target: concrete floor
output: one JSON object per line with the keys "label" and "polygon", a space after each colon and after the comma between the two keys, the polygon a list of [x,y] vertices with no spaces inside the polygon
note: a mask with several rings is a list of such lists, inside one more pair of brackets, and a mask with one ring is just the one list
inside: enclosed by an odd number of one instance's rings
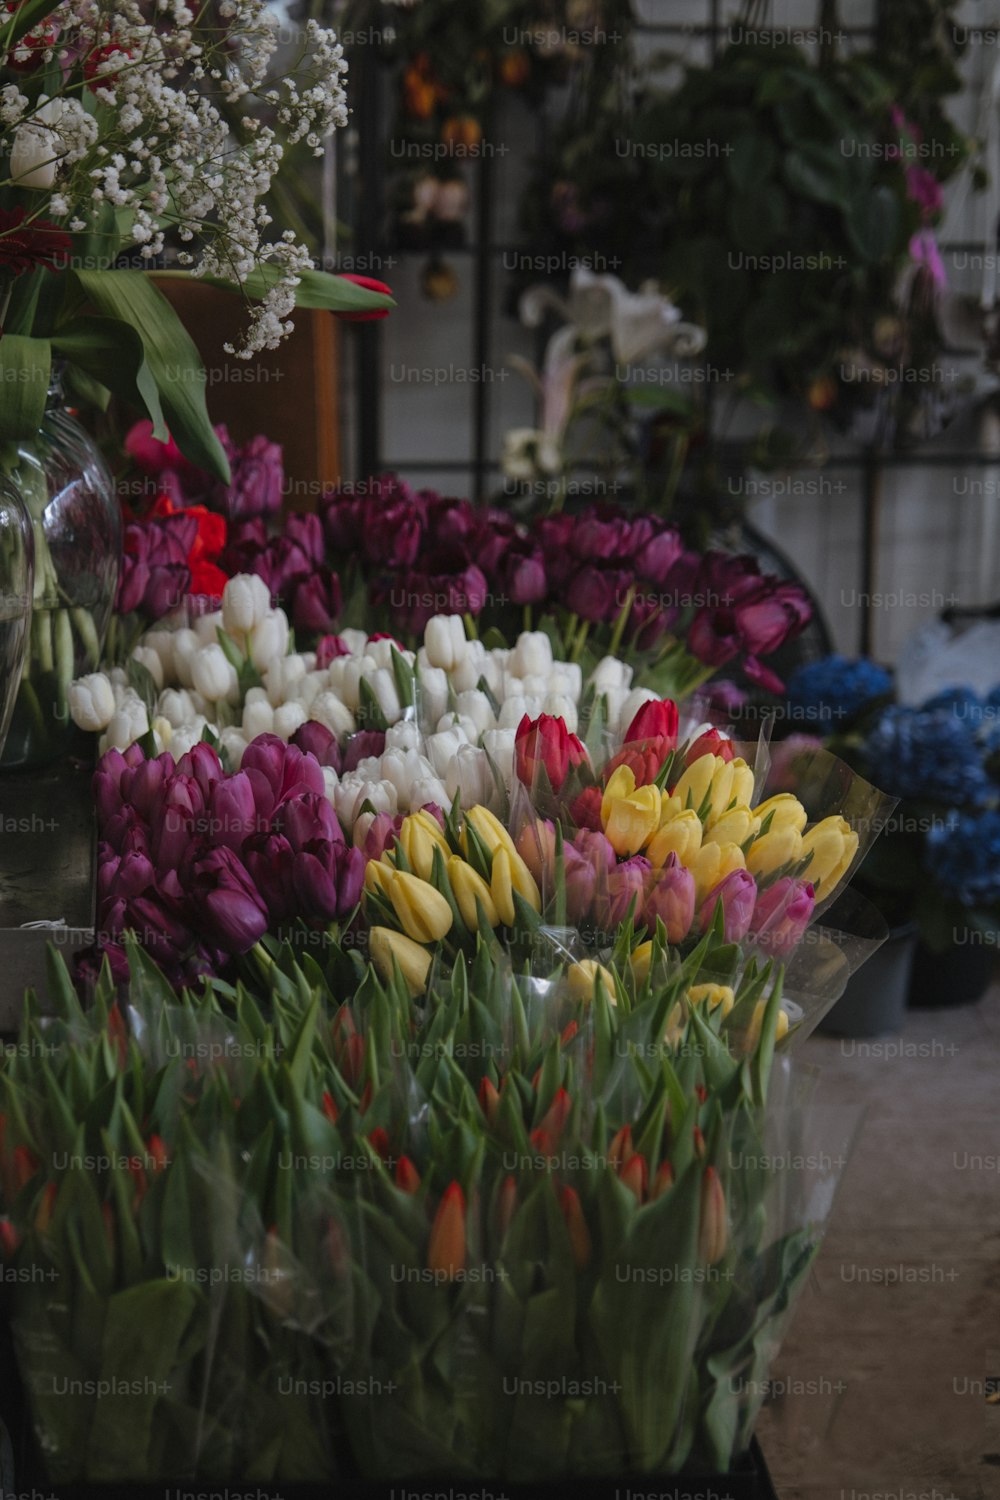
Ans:
{"label": "concrete floor", "polygon": [[816,1035],[803,1048],[803,1056],[823,1070],[833,1098],[868,1107],[822,1249],[772,1372],[772,1395],[761,1414],[757,1430],[780,1500],[997,1500],[1000,1495],[1000,1405],[986,1404],[984,1381],[1000,1375],[1000,985],[975,1006],[910,1013],[901,1037],[882,1039],[881,1046]]}

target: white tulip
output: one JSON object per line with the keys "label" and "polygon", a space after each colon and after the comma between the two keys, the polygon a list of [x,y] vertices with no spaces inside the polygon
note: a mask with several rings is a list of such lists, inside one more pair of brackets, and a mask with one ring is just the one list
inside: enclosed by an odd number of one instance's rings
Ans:
{"label": "white tulip", "polygon": [[274,711],[273,721],[274,733],[286,742],[306,720],[307,716],[306,709],[299,703],[290,700]]}
{"label": "white tulip", "polygon": [[563,719],[569,732],[575,734],[578,726],[578,716],[576,704],[566,695],[551,693],[544,699],[542,712]]}
{"label": "white tulip", "polygon": [[218,627],[223,626],[223,618],[221,610],[207,613],[196,618],[192,628],[202,644],[212,644],[218,642]]}
{"label": "white tulip", "polygon": [[255,667],[260,673],[276,658],[282,659],[286,655],[289,641],[289,626],[287,618],[282,610],[275,609],[253,626],[249,639],[249,653]]}
{"label": "white tulip", "polygon": [[465,653],[451,674],[452,685],[456,691],[466,691],[475,689],[484,673],[488,658],[485,649],[480,641],[468,641]]}
{"label": "white tulip", "polygon": [[70,714],[74,723],[80,728],[89,732],[101,732],[108,728],[110,722],[116,711],[114,691],[108,677],[102,673],[93,673],[85,676],[70,685],[68,696]]}
{"label": "white tulip", "polygon": [[155,737],[159,753],[169,749],[171,744],[174,732],[169,720],[162,716],[156,716],[152,722],[151,729]]}
{"label": "white tulip", "polygon": [[513,785],[515,766],[515,732],[511,729],[492,729],[483,734],[483,748],[490,756],[504,780],[505,785],[509,791]]}
{"label": "white tulip", "polygon": [[269,587],[260,576],[242,574],[229,579],[224,589],[222,599],[222,619],[225,630],[231,634],[246,634],[264,620],[270,610],[271,600]]}
{"label": "white tulip", "polygon": [[424,724],[435,724],[446,710],[448,702],[448,675],[443,669],[431,666],[421,669],[418,681],[418,690],[417,701],[420,712],[421,720]]}
{"label": "white tulip", "polygon": [[176,759],[187,753],[197,744],[201,742],[207,721],[199,715],[194,724],[175,730],[171,744],[171,752]]}
{"label": "white tulip", "polygon": [[460,736],[448,729],[436,733],[427,739],[427,754],[436,775],[444,777],[451,762],[464,742]]}
{"label": "white tulip", "polygon": [[542,631],[523,632],[518,636],[509,665],[512,665],[519,675],[540,674],[547,676],[553,664],[553,655],[551,641]]}
{"label": "white tulip", "polygon": [[455,731],[462,743],[478,741],[478,733],[472,720],[452,710],[443,715],[436,726],[436,732],[442,732]]}
{"label": "white tulip", "polygon": [[418,750],[422,742],[422,737],[418,726],[414,720],[402,720],[387,730],[386,735],[386,750]]}
{"label": "white tulip", "polygon": [[461,747],[449,764],[445,776],[446,791],[450,802],[460,795],[462,807],[467,809],[478,804],[495,807],[498,802],[497,788],[485,752],[476,746],[466,744]]}
{"label": "white tulip", "polygon": [[142,645],[137,645],[132,651],[132,659],[147,670],[152,678],[158,692],[164,687],[163,667],[159,653],[153,649]]}
{"label": "white tulip", "polygon": [[308,673],[294,684],[288,701],[299,703],[308,710],[316,698],[326,687],[325,673]]}
{"label": "white tulip", "polygon": [[248,697],[244,704],[242,718],[242,732],[248,742],[262,734],[274,732],[275,711],[266,699],[262,702],[258,700],[251,702]]}
{"label": "white tulip", "polygon": [[326,691],[317,695],[310,708],[310,718],[324,725],[340,740],[352,733],[356,727],[356,721],[349,708],[334,692]]}
{"label": "white tulip", "polygon": [[597,694],[592,711],[595,716],[598,712],[598,705],[603,700],[607,727],[612,736],[617,736],[621,720],[622,707],[628,694],[625,688],[607,688]]}
{"label": "white tulip", "polygon": [[305,669],[301,657],[294,654],[286,657],[276,654],[274,658],[268,662],[262,674],[269,702],[276,708],[291,696],[294,688],[305,676]]}
{"label": "white tulip", "polygon": [[556,667],[550,680],[550,690],[564,692],[577,703],[582,695],[582,669],[579,663],[559,662]]}
{"label": "white tulip", "polygon": [[484,692],[477,690],[459,692],[456,702],[456,707],[463,720],[469,720],[474,725],[475,733],[469,735],[470,739],[477,739],[486,731],[495,728],[496,719],[489,700]]}
{"label": "white tulip", "polygon": [[194,656],[191,668],[194,689],[211,703],[225,700],[237,682],[237,672],[228,659],[219,644],[203,646]]}
{"label": "white tulip", "polygon": [[605,656],[597,664],[590,676],[589,683],[598,693],[607,689],[629,689],[632,677],[632,667],[612,656]]}
{"label": "white tulip", "polygon": [[497,722],[497,728],[505,730],[516,730],[525,714],[532,718],[536,716],[530,709],[528,700],[520,696],[507,696],[501,705],[500,712]]}
{"label": "white tulip", "polygon": [[410,789],[410,809],[414,812],[432,802],[443,809],[448,804],[449,800],[444,782],[436,776],[425,776],[414,781]]}
{"label": "white tulip", "polygon": [[324,792],[327,799],[334,806],[336,789],[339,783],[339,778],[335,770],[331,767],[324,765],[321,769],[323,774],[324,782]]}
{"label": "white tulip", "polygon": [[375,663],[378,668],[392,669],[392,656],[393,642],[387,638],[383,638],[376,641],[369,641],[366,647],[366,653]]}
{"label": "white tulip", "polygon": [[370,678],[370,686],[388,726],[395,723],[404,715],[394,675],[390,669],[379,666]]}
{"label": "white tulip", "polygon": [[347,628],[338,632],[339,638],[352,655],[359,656],[364,654],[368,638],[364,631],[354,628]]}
{"label": "white tulip", "polygon": [[337,694],[352,712],[356,712],[360,703],[360,683],[363,678],[370,678],[377,666],[371,657],[337,658],[328,668],[328,682],[331,690]]}
{"label": "white tulip", "polygon": [[195,716],[195,710],[190,693],[185,689],[167,689],[159,695],[157,702],[157,713],[168,720],[175,730],[191,722]]}
{"label": "white tulip", "polygon": [[147,733],[149,724],[146,707],[136,694],[133,701],[128,701],[113,714],[107,725],[106,738],[108,746],[122,750]]}
{"label": "white tulip", "polygon": [[160,659],[162,676],[162,685],[173,679],[175,675],[174,658],[174,641],[175,633],[168,630],[155,630],[144,633],[139,645],[156,652]]}
{"label": "white tulip", "polygon": [[525,674],[522,680],[524,696],[544,697],[552,690],[550,686],[551,673],[530,672]]}
{"label": "white tulip", "polygon": [[224,754],[229,765],[234,772],[239,770],[242,762],[243,756],[248,744],[248,738],[235,727],[228,727],[221,731],[220,740],[220,753]]}
{"label": "white tulip", "polygon": [[397,811],[397,799],[395,787],[389,782],[365,779],[355,772],[342,777],[334,791],[334,808],[345,830],[352,827],[366,800],[376,812],[384,811],[394,816]]}
{"label": "white tulip", "polygon": [[174,633],[174,674],[181,687],[189,688],[193,686],[192,666],[194,658],[201,646],[193,629],[183,628]]}
{"label": "white tulip", "polygon": [[427,623],[424,634],[424,644],[428,661],[433,666],[440,667],[447,671],[453,670],[466,655],[467,647],[464,625],[460,615],[435,615]]}

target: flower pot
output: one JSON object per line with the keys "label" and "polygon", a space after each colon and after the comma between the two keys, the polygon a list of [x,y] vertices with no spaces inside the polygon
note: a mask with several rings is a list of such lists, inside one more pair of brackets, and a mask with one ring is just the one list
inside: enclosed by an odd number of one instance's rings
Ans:
{"label": "flower pot", "polygon": [[868,1037],[892,1033],[901,1029],[906,1011],[911,969],[917,945],[915,928],[911,923],[891,930],[888,940],[850,977],[843,994],[820,1024],[819,1030],[830,1034],[857,1037]]}
{"label": "flower pot", "polygon": [[112,477],[94,442],[64,404],[58,380],[53,382],[41,427],[35,436],[10,447],[2,458],[6,489],[18,493],[30,518],[34,535],[34,581],[30,635],[1,764],[6,768],[42,764],[55,758],[68,746],[75,732],[68,710],[68,688],[74,678],[97,669],[113,606],[121,549],[121,515]]}
{"label": "flower pot", "polygon": [[974,1003],[983,997],[994,976],[997,965],[997,948],[972,929],[965,929],[961,941],[953,943],[943,952],[935,952],[918,941],[910,980],[908,997],[909,1005],[916,1008],[931,1008]]}

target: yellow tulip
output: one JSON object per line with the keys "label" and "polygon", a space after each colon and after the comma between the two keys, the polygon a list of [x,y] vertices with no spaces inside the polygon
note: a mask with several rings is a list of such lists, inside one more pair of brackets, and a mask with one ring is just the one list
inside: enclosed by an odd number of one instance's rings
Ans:
{"label": "yellow tulip", "polygon": [[[439,848],[444,858],[448,858],[450,849],[437,821],[431,816],[422,817],[419,813],[404,818],[398,835],[399,843],[406,860],[414,874],[424,881],[430,881],[433,871],[435,848]],[[427,824],[433,825],[433,834]]]}
{"label": "yellow tulip", "polygon": [[673,796],[677,797],[681,808],[692,808],[697,811],[702,805],[710,790],[717,768],[726,765],[722,758],[709,754],[699,757],[687,767],[674,787]]}
{"label": "yellow tulip", "polygon": [[[749,1025],[744,1036],[743,1045],[746,1051],[753,1051],[759,1043],[765,1009],[767,1003],[765,999],[757,1002]],[[789,1019],[785,1009],[779,1009],[775,1034],[775,1040],[780,1041],[787,1035],[789,1028]]]}
{"label": "yellow tulip", "polygon": [[608,999],[613,1006],[617,1004],[614,978],[608,969],[593,959],[585,959],[573,964],[567,972],[568,987],[571,998],[583,1004],[591,1001],[596,991],[598,980],[602,982]]}
{"label": "yellow tulip", "polygon": [[709,818],[704,833],[704,842],[744,844],[759,832],[760,822],[756,815],[746,804],[733,807],[716,818]]}
{"label": "yellow tulip", "polygon": [[711,843],[703,845],[684,862],[695,879],[696,895],[696,906],[700,905],[719,882],[734,870],[746,868],[746,861],[739,845]]}
{"label": "yellow tulip", "polygon": [[803,877],[814,885],[817,896],[824,898],[829,895],[846,873],[858,850],[859,840],[857,832],[853,830],[843,817],[836,815],[825,818],[802,837],[802,855],[812,854],[811,858]]}
{"label": "yellow tulip", "polygon": [[628,766],[622,765],[612,774],[602,799],[601,814],[605,834],[617,854],[625,856],[636,854],[650,841],[660,824],[661,808],[661,795],[658,788],[652,784],[636,787],[634,774]]}
{"label": "yellow tulip", "polygon": [[681,807],[693,807],[697,812],[707,800],[706,822],[718,819],[733,804],[748,805],[753,791],[753,772],[741,757],[728,762],[717,756],[707,755],[700,757],[687,768],[674,788],[674,795],[680,798]]}
{"label": "yellow tulip", "polygon": [[511,856],[516,854],[516,846],[509,832],[498,818],[485,806],[477,805],[466,812],[460,836],[460,842],[464,854],[468,855],[467,825],[471,825],[477,835],[492,855],[499,848],[504,848]]}
{"label": "yellow tulip", "polygon": [[762,827],[770,815],[771,821],[768,827],[769,832],[790,826],[800,833],[804,831],[807,821],[807,813],[799,800],[793,794],[785,792],[774,795],[758,805],[754,811]]}
{"label": "yellow tulip", "polygon": [[515,911],[513,899],[513,884],[511,862],[508,852],[500,847],[493,855],[490,886],[491,895],[500,920],[506,925],[513,926],[515,919]]}
{"label": "yellow tulip", "polygon": [[684,806],[681,800],[676,794],[668,795],[665,791],[661,793],[661,828],[684,811]]}
{"label": "yellow tulip", "polygon": [[705,1010],[714,1010],[721,1005],[723,1017],[727,1016],[735,1005],[735,994],[730,986],[707,982],[688,987],[687,996],[692,1005],[702,1005]]}
{"label": "yellow tulip", "polygon": [[661,825],[647,848],[647,856],[655,868],[661,868],[671,853],[676,853],[681,862],[686,864],[688,860],[701,846],[703,839],[703,826],[694,809],[687,809]]}
{"label": "yellow tulip", "polygon": [[385,980],[391,980],[394,972],[394,960],[398,965],[411,997],[415,997],[424,992],[432,958],[428,950],[405,935],[384,927],[376,926],[370,931],[370,955],[376,969]]}
{"label": "yellow tulip", "polygon": [[644,984],[648,976],[651,965],[653,952],[653,940],[647,940],[635,947],[630,956],[630,963],[635,981],[640,986]]}
{"label": "yellow tulip", "polygon": [[406,934],[416,942],[430,943],[442,939],[452,927],[454,919],[452,910],[447,900],[429,883],[412,874],[388,869],[382,879],[383,887]]}
{"label": "yellow tulip", "polygon": [[364,883],[366,890],[370,893],[378,892],[386,895],[385,876],[393,868],[386,860],[368,860],[366,867]]}
{"label": "yellow tulip", "polygon": [[747,867],[756,878],[771,874],[791,862],[798,861],[802,856],[802,836],[792,824],[769,831],[756,839],[747,856]]}
{"label": "yellow tulip", "polygon": [[470,864],[457,855],[451,855],[447,861],[447,877],[463,920],[473,932],[479,928],[478,906],[481,906],[490,927],[496,927],[500,919],[488,885]]}

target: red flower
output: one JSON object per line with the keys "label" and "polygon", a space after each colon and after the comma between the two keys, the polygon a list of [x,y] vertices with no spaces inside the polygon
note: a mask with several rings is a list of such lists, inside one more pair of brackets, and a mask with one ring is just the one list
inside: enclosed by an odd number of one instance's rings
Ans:
{"label": "red flower", "polygon": [[101,70],[101,64],[114,57],[119,57],[124,62],[132,59],[133,53],[119,43],[112,41],[104,45],[93,48],[83,61],[83,73],[90,91],[95,94],[102,87],[112,89],[116,88],[120,75],[118,70]]}
{"label": "red flower", "polygon": [[[375,279],[351,273],[342,273],[341,279],[351,282],[367,290],[391,296],[391,289],[384,283]],[[339,312],[335,315],[345,321],[367,321],[381,319],[388,316],[389,308],[355,312]]]}
{"label": "red flower", "polygon": [[703,732],[690,746],[685,757],[685,768],[704,755],[713,754],[727,762],[732,761],[735,756],[735,747],[733,741],[722,734],[715,728]]}
{"label": "red flower", "polygon": [[649,701],[640,707],[623,738],[623,744],[633,744],[637,742],[666,739],[669,743],[666,748],[671,749],[676,742],[679,717],[676,703],[669,699]]}
{"label": "red flower", "polygon": [[586,752],[580,740],[568,731],[565,721],[559,717],[543,714],[533,721],[525,714],[517,730],[515,741],[517,777],[527,786],[532,786],[543,768],[553,790],[559,792],[571,768],[586,760]]}
{"label": "red flower", "polygon": [[10,210],[0,209],[0,275],[15,278],[28,271],[41,267],[54,268],[69,251],[72,243],[71,237],[50,221],[37,219],[25,225],[25,208],[20,207]]}
{"label": "red flower", "polygon": [[604,828],[601,820],[602,790],[599,786],[592,786],[584,789],[570,804],[570,815],[579,828],[600,833]]}

